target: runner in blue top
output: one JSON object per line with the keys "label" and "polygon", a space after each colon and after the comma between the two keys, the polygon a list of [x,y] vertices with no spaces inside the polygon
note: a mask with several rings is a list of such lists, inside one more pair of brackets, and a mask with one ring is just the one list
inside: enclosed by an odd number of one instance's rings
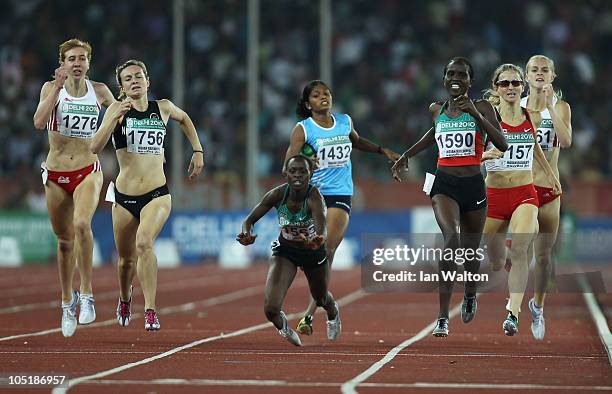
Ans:
{"label": "runner in blue top", "polygon": [[281,309],[286,294],[297,273],[297,267],[302,267],[309,284],[310,291],[317,304],[327,310],[327,335],[329,340],[335,341],[340,334],[341,324],[338,306],[328,289],[329,273],[330,268],[325,251],[325,208],[322,197],[317,188],[310,184],[313,164],[309,159],[301,155],[289,157],[285,164],[287,183],[270,190],[244,221],[241,233],[237,235],[237,241],[246,246],[255,242],[256,235],[252,234],[253,225],[271,209],[276,208],[281,231],[278,239],[272,243],[272,254],[266,283],[264,308],[267,318],[278,329],[281,336],[294,345],[301,346],[300,338],[288,325],[287,318]]}
{"label": "runner in blue top", "polygon": [[[300,120],[293,129],[286,158],[291,157],[301,152],[307,155],[317,156],[318,167],[314,172],[312,180],[324,197],[327,208],[326,222],[328,233],[325,245],[330,266],[336,250],[343,238],[348,226],[353,192],[351,153],[353,149],[385,155],[392,163],[399,158],[398,154],[391,150],[380,146],[360,136],[356,131],[348,114],[332,113],[332,95],[330,89],[322,80],[312,80],[305,86],[297,102],[296,113]],[[307,310],[298,325],[298,332],[307,335],[312,335],[312,317],[317,305],[312,298]]]}

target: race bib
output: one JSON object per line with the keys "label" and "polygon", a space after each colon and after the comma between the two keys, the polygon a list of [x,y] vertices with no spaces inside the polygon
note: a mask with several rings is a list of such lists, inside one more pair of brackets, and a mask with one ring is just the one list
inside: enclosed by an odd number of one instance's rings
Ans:
{"label": "race bib", "polygon": [[64,102],[60,104],[62,117],[59,121],[59,133],[64,136],[80,138],[92,138],[97,129],[97,123],[99,112],[97,105],[91,105],[68,102]]}
{"label": "race bib", "polygon": [[[532,169],[534,145],[535,141],[531,133],[503,133],[509,145],[508,150],[504,151],[504,156],[498,159],[484,161],[487,171],[505,171],[528,170]],[[489,144],[488,148],[492,148],[493,144]]]}
{"label": "race bib", "polygon": [[131,153],[161,155],[163,152],[163,147],[166,130],[165,125],[162,120],[151,118],[143,119],[127,118],[125,131],[127,144],[127,151]]}
{"label": "race bib", "polygon": [[317,140],[318,151],[317,155],[319,162],[319,169],[344,167],[350,162],[352,149],[352,144],[348,136],[337,136],[329,138]]}
{"label": "race bib", "polygon": [[541,123],[537,131],[537,141],[543,151],[548,151],[552,150],[555,146],[555,137],[556,137],[553,123],[551,119],[542,119]]}
{"label": "race bib", "polygon": [[301,241],[301,233],[309,240],[315,237],[316,231],[314,225],[308,227],[286,226],[281,227],[281,231],[283,238],[293,241]]}
{"label": "race bib", "polygon": [[445,158],[475,156],[476,127],[476,123],[471,121],[464,122],[439,122],[436,127],[435,137],[439,152],[439,158]]}

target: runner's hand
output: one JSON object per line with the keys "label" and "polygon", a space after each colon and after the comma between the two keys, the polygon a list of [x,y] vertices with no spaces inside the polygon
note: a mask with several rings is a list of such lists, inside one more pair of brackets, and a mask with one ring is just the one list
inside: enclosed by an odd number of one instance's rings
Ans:
{"label": "runner's hand", "polygon": [[245,246],[249,245],[254,243],[257,236],[258,235],[253,235],[249,233],[243,232],[242,232],[237,235],[236,240],[241,244]]}
{"label": "runner's hand", "polygon": [[547,84],[543,86],[542,90],[544,94],[545,98],[545,101],[547,109],[551,110],[553,107],[553,102],[554,90],[552,84]]}
{"label": "runner's hand", "polygon": [[407,172],[409,167],[409,157],[405,154],[404,154],[398,158],[393,165],[391,169],[393,177],[396,181],[401,182],[402,182],[402,177],[403,173]]}
{"label": "runner's hand", "polygon": [[68,74],[62,63],[59,67],[55,69],[54,74],[54,84],[57,89],[61,89],[63,86],[68,76]]}
{"label": "runner's hand", "polygon": [[482,153],[481,162],[483,162],[487,160],[499,159],[499,158],[503,157],[504,153],[500,151],[496,148],[493,148],[489,150]]}
{"label": "runner's hand", "polygon": [[460,96],[455,99],[454,100],[455,104],[464,112],[469,114],[475,117],[479,116],[479,112],[476,108],[472,100],[466,96]]}
{"label": "runner's hand", "polygon": [[556,177],[552,177],[551,181],[550,179],[552,190],[553,188],[553,194],[555,195],[559,195],[562,193],[562,189],[561,185],[559,181]]}
{"label": "runner's hand", "polygon": [[194,178],[200,174],[203,171],[204,167],[204,157],[203,152],[194,152],[191,159],[188,170],[189,174],[189,178],[190,180]]}
{"label": "runner's hand", "polygon": [[319,249],[325,242],[325,236],[321,235],[317,235],[309,240],[304,234],[300,234],[299,237],[300,239],[303,243],[306,248],[314,250]]}

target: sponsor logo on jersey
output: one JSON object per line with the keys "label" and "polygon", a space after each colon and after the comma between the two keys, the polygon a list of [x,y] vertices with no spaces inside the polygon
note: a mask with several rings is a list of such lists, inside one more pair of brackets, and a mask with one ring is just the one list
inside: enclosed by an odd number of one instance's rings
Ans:
{"label": "sponsor logo on jersey", "polygon": [[59,183],[66,184],[70,183],[70,178],[68,177],[63,176],[59,176],[57,182]]}

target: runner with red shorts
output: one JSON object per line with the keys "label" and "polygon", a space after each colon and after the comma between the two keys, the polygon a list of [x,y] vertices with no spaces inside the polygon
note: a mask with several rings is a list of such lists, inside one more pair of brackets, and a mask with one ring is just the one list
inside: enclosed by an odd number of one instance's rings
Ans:
{"label": "runner with red shorts", "polygon": [[[537,125],[537,140],[547,160],[555,175],[559,178],[558,162],[560,149],[570,147],[572,141],[571,110],[569,104],[561,99],[560,93],[554,92],[552,84],[556,76],[553,60],[543,55],[535,55],[530,58],[526,66],[526,80],[529,85],[529,95],[521,100],[521,105],[529,111],[533,124]],[[545,323],[543,315],[544,299],[551,280],[554,274],[554,263],[552,259],[552,250],[556,241],[560,220],[560,196],[550,189],[547,180],[541,167],[535,162],[534,169],[534,183],[539,202],[538,217],[539,231],[534,244],[536,265],[535,266],[535,283],[534,296],[528,303],[532,316],[531,330],[535,339],[542,340],[545,334]]]}
{"label": "runner with red shorts", "polygon": [[[59,46],[59,66],[55,71],[54,80],[46,82],[41,89],[40,100],[33,119],[36,128],[42,130],[47,126],[50,150],[41,168],[50,221],[58,242],[57,258],[62,297],[62,316],[61,325],[63,336],[73,336],[77,325],[76,308],[80,305],[78,323],[87,324],[96,320],[92,287],[93,236],[90,223],[97,206],[103,178],[97,155],[90,152],[89,145],[98,128],[98,118],[101,105],[108,106],[115,101],[106,84],[88,80],[86,75],[89,70],[92,50],[90,45],[77,39],[70,39]],[[80,276],[80,294],[72,289],[76,257]]]}
{"label": "runner with red shorts", "polygon": [[505,260],[505,239],[509,228],[512,234],[512,242],[510,250],[513,266],[508,279],[510,298],[509,314],[503,324],[505,334],[511,336],[518,332],[518,316],[528,277],[528,250],[535,237],[537,230],[538,198],[533,183],[532,167],[534,158],[542,168],[545,178],[555,194],[560,194],[560,184],[536,141],[535,131],[527,111],[520,106],[520,98],[524,88],[523,72],[521,68],[512,64],[503,64],[495,70],[492,80],[492,86],[484,95],[498,111],[509,147],[503,156],[493,147],[482,155],[487,171],[486,183],[489,206],[484,232],[489,236],[487,240],[487,251],[494,270],[500,270]]}

